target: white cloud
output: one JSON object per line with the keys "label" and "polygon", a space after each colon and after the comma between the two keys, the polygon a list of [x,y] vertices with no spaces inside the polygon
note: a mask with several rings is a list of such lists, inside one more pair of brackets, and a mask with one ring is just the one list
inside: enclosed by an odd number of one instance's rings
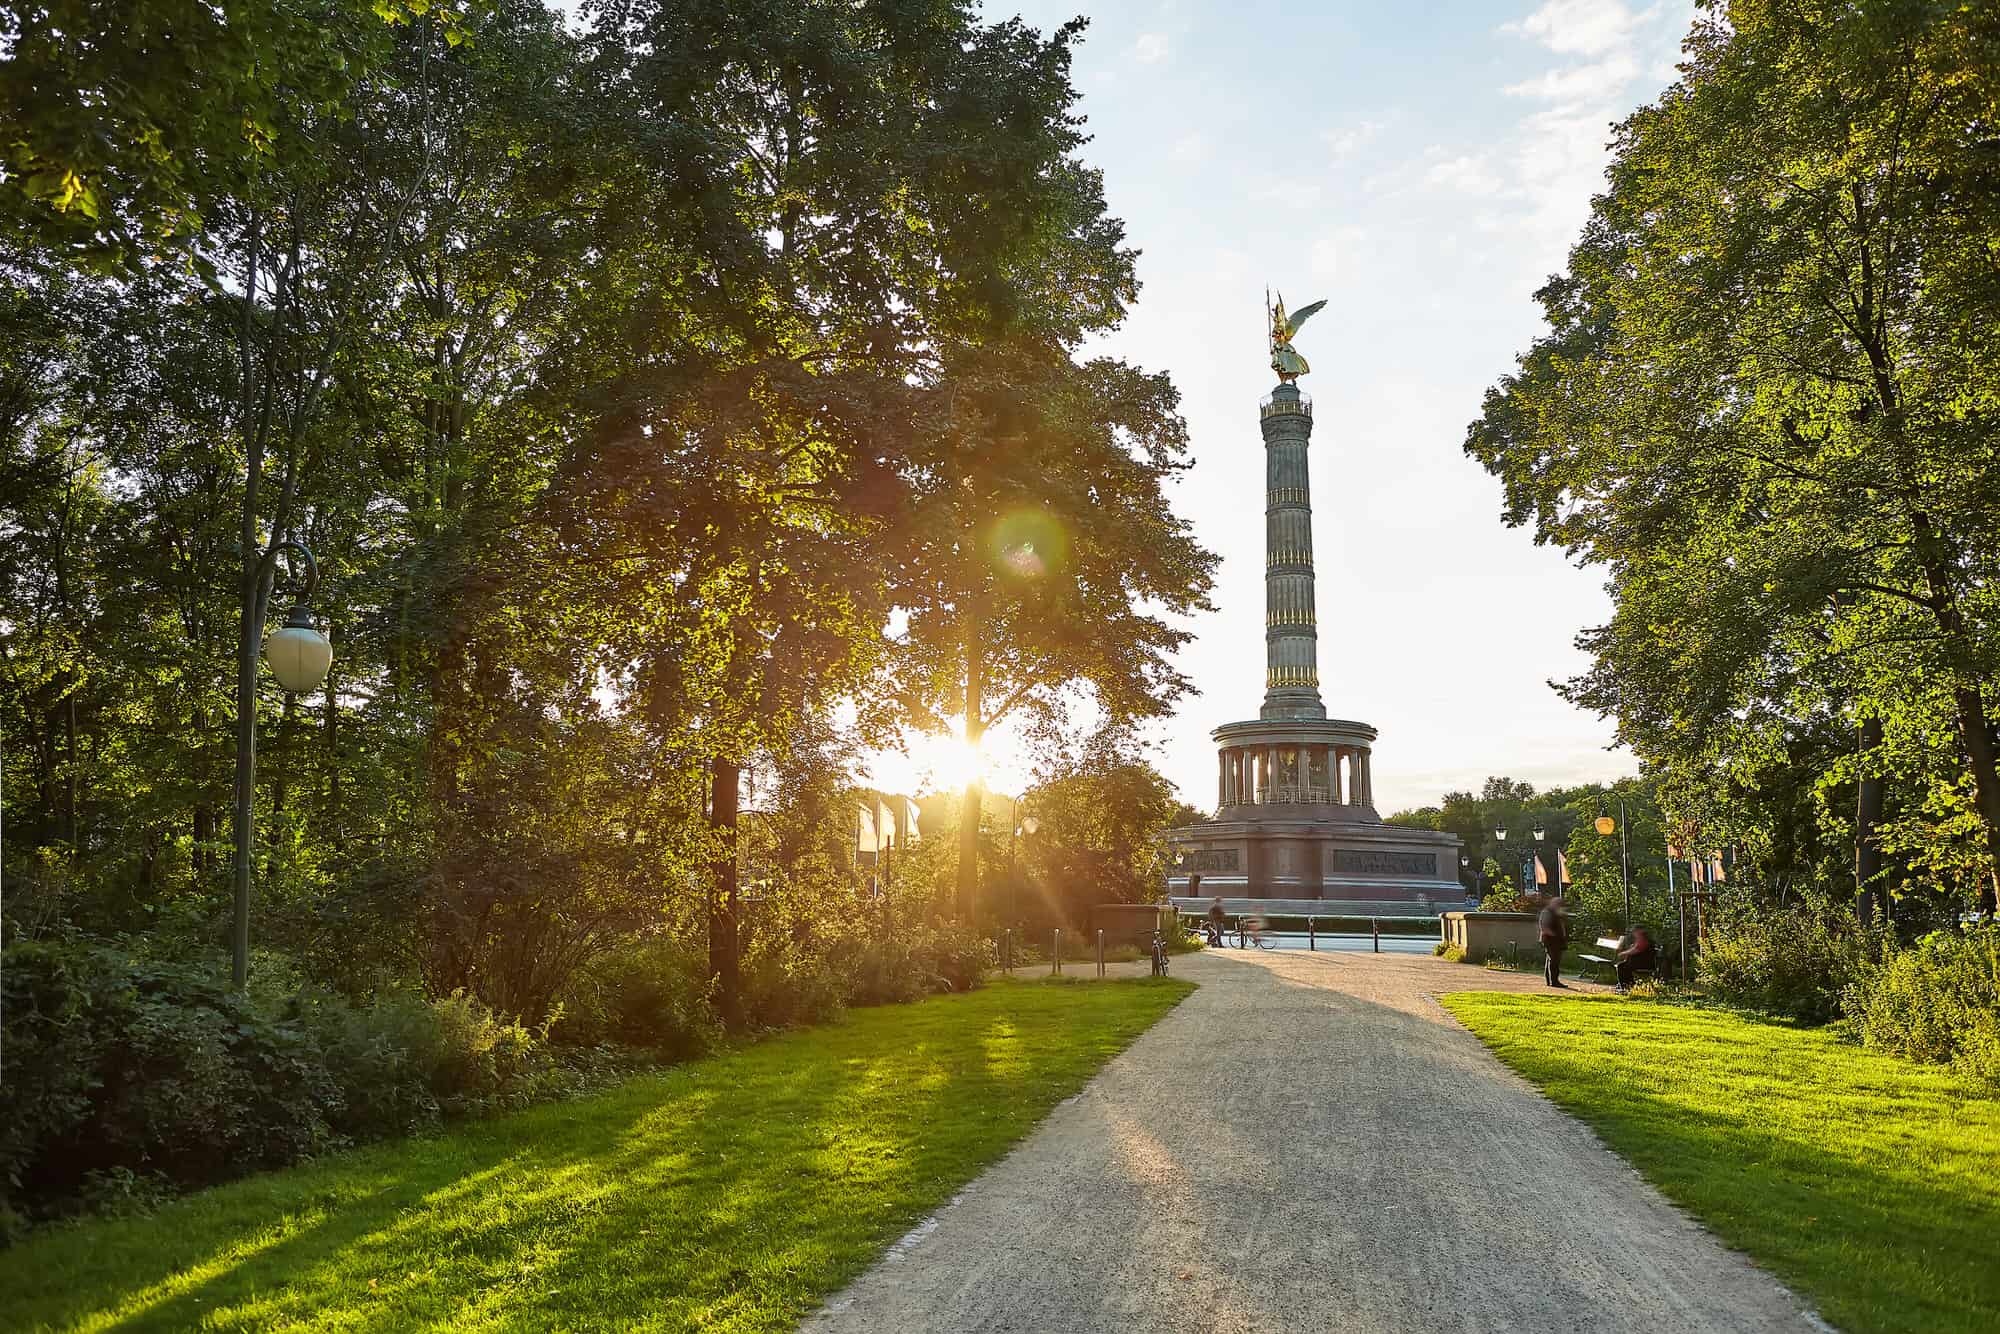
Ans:
{"label": "white cloud", "polygon": [[1140,35],[1134,45],[1133,54],[1140,63],[1151,64],[1164,60],[1170,54],[1170,40],[1166,33],[1151,32]]}
{"label": "white cloud", "polygon": [[1204,131],[1192,131],[1179,137],[1170,147],[1170,157],[1176,162],[1190,164],[1202,162],[1210,157],[1213,147],[1212,137]]}
{"label": "white cloud", "polygon": [[1425,179],[1428,183],[1475,194],[1490,194],[1498,191],[1503,183],[1483,155],[1466,154],[1436,162],[1426,171]]}
{"label": "white cloud", "polygon": [[1536,98],[1560,102],[1597,101],[1611,98],[1640,73],[1638,61],[1629,53],[1621,52],[1601,61],[1549,71],[1535,79],[1506,86],[1502,91],[1511,96]]}
{"label": "white cloud", "polygon": [[1598,57],[1630,46],[1639,26],[1653,11],[1635,13],[1621,0],[1549,0],[1542,7],[1520,20],[1502,24],[1500,32],[1529,37],[1558,53]]}
{"label": "white cloud", "polygon": [[1355,125],[1330,129],[1322,132],[1321,138],[1327,146],[1331,160],[1336,163],[1345,161],[1378,135],[1384,128],[1384,122],[1372,120],[1364,120]]}

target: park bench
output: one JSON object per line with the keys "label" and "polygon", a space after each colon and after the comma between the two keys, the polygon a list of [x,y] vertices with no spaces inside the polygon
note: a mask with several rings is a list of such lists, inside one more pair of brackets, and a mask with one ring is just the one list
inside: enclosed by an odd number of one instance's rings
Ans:
{"label": "park bench", "polygon": [[[1601,937],[1596,940],[1596,948],[1608,952],[1604,954],[1584,953],[1580,955],[1583,960],[1615,969],[1617,951],[1624,946],[1621,938]],[[1654,951],[1654,963],[1641,965],[1634,972],[1658,976],[1659,956],[1657,947]]]}
{"label": "park bench", "polygon": [[1622,946],[1621,938],[1601,937],[1596,940],[1596,948],[1609,952],[1605,954],[1582,953],[1580,957],[1586,961],[1609,966],[1615,966],[1615,954]]}

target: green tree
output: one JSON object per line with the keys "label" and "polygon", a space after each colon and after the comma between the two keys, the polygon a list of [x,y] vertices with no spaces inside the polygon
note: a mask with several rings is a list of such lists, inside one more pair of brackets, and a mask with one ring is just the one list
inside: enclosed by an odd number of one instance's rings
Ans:
{"label": "green tree", "polygon": [[1538,294],[1552,328],[1488,398],[1466,449],[1506,483],[1507,519],[1609,571],[1614,617],[1584,637],[1596,663],[1564,693],[1619,720],[1620,737],[1667,778],[1681,773],[1719,798],[1731,782],[1811,751],[1808,736],[1863,737],[1864,748],[1843,766],[1822,748],[1815,762],[1828,780],[1864,774],[1901,790],[1891,803],[1924,830],[1903,839],[1955,847],[1960,884],[1976,873],[1989,900],[2000,865],[2000,769],[1996,769],[1996,513],[2000,513],[2000,382],[1994,374],[2000,291],[1988,244],[2000,220],[1987,131],[2000,109],[2000,25],[1988,9],[1941,3],[1811,6],[1784,0],[1713,4],[1687,40],[1682,80],[1618,128],[1609,180],[1565,273]]}

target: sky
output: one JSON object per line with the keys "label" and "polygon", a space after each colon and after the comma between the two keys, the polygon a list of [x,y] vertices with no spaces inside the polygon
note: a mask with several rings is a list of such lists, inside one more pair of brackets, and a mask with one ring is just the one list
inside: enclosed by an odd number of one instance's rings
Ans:
{"label": "sky", "polygon": [[[1295,309],[1324,296],[1330,304],[1297,335],[1316,412],[1311,454],[1321,690],[1330,715],[1374,724],[1377,806],[1387,815],[1504,773],[1540,786],[1619,776],[1635,766],[1612,742],[1612,724],[1567,705],[1548,684],[1588,667],[1574,635],[1609,618],[1602,577],[1502,523],[1500,485],[1461,451],[1484,395],[1544,327],[1531,293],[1562,265],[1602,181],[1610,125],[1666,88],[1694,7],[1684,1],[1552,0],[1548,3],[1120,3],[1096,4],[1073,72],[1092,141],[1084,150],[1139,256],[1140,297],[1124,327],[1095,347],[1173,376],[1191,433],[1193,468],[1172,486],[1174,505],[1221,560],[1212,613],[1194,617],[1179,663],[1201,692],[1150,733],[1157,762],[1189,802],[1211,809],[1215,799],[1214,726],[1256,716],[1263,689],[1263,461],[1257,402],[1273,385],[1262,325],[1267,284]],[[961,771],[945,747],[877,765],[884,786],[949,782]],[[988,20],[1016,15],[1046,32],[1083,9],[1078,0],[988,0]],[[989,758],[994,787],[1018,791],[1033,760],[1000,739]]]}

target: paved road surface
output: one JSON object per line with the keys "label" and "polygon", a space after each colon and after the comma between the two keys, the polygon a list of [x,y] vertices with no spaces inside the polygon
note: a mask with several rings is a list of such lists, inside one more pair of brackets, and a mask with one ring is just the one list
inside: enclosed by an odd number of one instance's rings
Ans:
{"label": "paved road surface", "polygon": [[1539,980],[1396,954],[1232,952],[1177,957],[1173,968],[1203,985],[1018,1147],[803,1326],[817,1332],[1044,1331],[1572,1331],[1825,1331],[1797,1298],[1682,1217],[1584,1129],[1497,1062],[1430,997],[1434,991],[1479,988],[1542,991]]}

